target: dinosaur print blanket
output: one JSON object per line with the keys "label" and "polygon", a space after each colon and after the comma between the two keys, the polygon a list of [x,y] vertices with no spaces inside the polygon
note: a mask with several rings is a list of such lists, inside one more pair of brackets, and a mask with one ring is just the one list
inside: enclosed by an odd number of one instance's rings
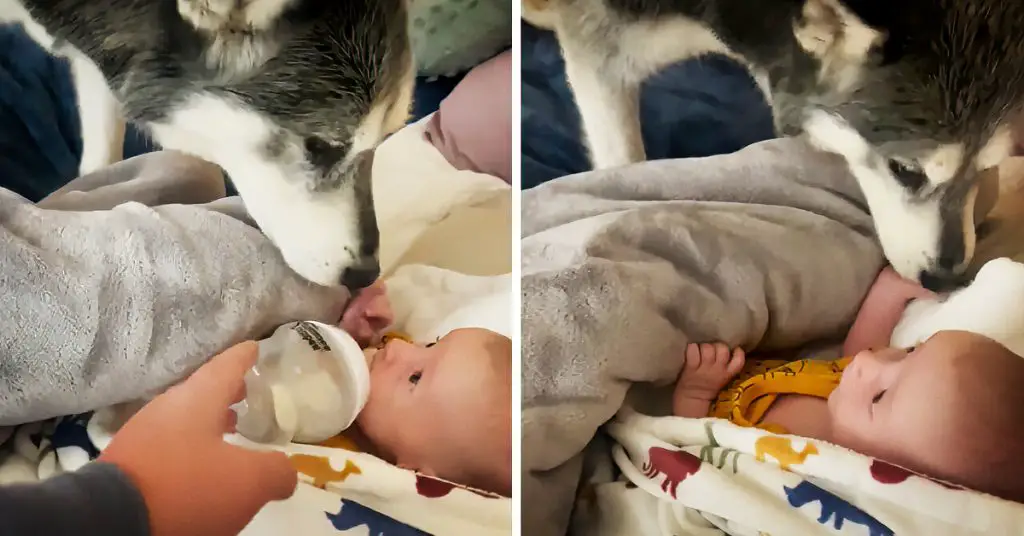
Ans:
{"label": "dinosaur print blanket", "polygon": [[[304,536],[411,536],[465,534],[484,536],[508,536],[511,523],[511,504],[509,499],[465,487],[396,467],[372,455],[358,451],[353,443],[340,436],[317,446],[292,444],[280,449],[288,455],[299,474],[300,484],[294,496],[286,501],[271,503],[260,512],[240,536],[278,536],[282,534],[300,534]],[[78,469],[99,455],[114,433],[139,405],[126,405],[12,428],[0,428],[0,450],[5,451],[0,466],[0,484],[39,480]],[[227,440],[254,449],[264,448],[233,434]]]}
{"label": "dinosaur print blanket", "polygon": [[596,536],[687,535],[727,534],[736,536],[837,535],[866,536],[921,535],[1017,535],[1024,524],[1024,506],[935,481],[889,464],[828,443],[766,432],[711,418],[649,417],[625,407],[604,429],[611,439],[614,463],[621,476],[613,482],[585,484],[577,504],[574,532]]}

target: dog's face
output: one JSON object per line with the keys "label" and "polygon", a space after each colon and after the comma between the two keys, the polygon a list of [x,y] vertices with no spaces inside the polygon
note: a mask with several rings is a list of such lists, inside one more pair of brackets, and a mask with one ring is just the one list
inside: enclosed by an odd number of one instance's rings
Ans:
{"label": "dog's face", "polygon": [[344,9],[334,6],[321,12],[311,31],[288,43],[259,73],[264,82],[258,90],[248,89],[247,98],[259,101],[260,109],[273,116],[287,136],[300,139],[301,161],[308,171],[301,179],[309,196],[296,206],[286,227],[304,236],[298,240],[268,233],[281,248],[289,265],[309,280],[326,285],[341,284],[351,289],[365,288],[380,276],[378,257],[380,242],[373,195],[373,161],[376,147],[389,135],[404,127],[410,112],[415,73],[401,0],[363,0],[361,4],[351,0]]}
{"label": "dog's face", "polygon": [[342,154],[334,147],[315,137],[306,139],[306,149],[317,175],[317,183],[313,185],[315,191],[328,194],[336,192],[341,194],[340,199],[351,216],[348,230],[334,229],[341,234],[348,234],[339,243],[348,245],[351,261],[341,274],[340,284],[351,289],[361,289],[373,283],[380,274],[378,258],[380,241],[373,196],[373,161],[376,148],[386,137],[404,126],[410,109],[413,89],[412,70],[408,65],[401,65],[396,79],[386,84],[377,84],[381,88],[376,94],[371,107],[348,142],[348,149]]}
{"label": "dog's face", "polygon": [[[833,86],[847,84],[843,94],[811,99],[810,106],[801,110],[802,127],[815,145],[844,157],[864,192],[886,257],[900,274],[938,291],[958,284],[974,254],[976,235],[975,201],[979,176],[1011,154],[1015,144],[1009,127],[1024,102],[1024,47],[1015,36],[1024,22],[1024,9],[989,0],[967,0],[959,2],[914,2],[901,18],[867,11],[839,13],[847,19],[833,30],[832,42],[816,51],[824,77],[830,79]],[[850,0],[843,4],[854,10],[858,1]],[[810,0],[808,4],[824,4],[826,0]]]}

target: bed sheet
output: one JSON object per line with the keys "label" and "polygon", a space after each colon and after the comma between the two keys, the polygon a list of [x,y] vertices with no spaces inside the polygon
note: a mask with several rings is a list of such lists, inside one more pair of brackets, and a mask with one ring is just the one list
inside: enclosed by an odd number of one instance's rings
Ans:
{"label": "bed sheet", "polygon": [[[649,160],[705,156],[732,152],[753,143],[774,137],[770,110],[748,73],[736,63],[718,56],[673,65],[646,82],[641,91],[641,120],[643,137]],[[565,79],[564,64],[557,41],[553,34],[522,22],[522,81],[522,187],[529,188],[555,178],[589,170],[590,166],[581,140],[578,111]]]}

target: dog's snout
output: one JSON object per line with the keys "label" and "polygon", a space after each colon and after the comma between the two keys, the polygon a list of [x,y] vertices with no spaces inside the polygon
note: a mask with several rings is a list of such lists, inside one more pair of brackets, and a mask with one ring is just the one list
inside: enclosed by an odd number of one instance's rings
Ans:
{"label": "dog's snout", "polygon": [[370,257],[362,260],[346,269],[341,276],[341,284],[349,289],[353,291],[368,287],[374,283],[378,278],[380,274],[380,269],[379,264],[375,258]]}
{"label": "dog's snout", "polygon": [[923,271],[919,274],[919,282],[924,288],[933,292],[940,293],[948,292],[960,288],[969,282],[965,276],[957,274],[951,271],[940,269],[941,270]]}
{"label": "dog's snout", "polygon": [[945,272],[952,273],[964,260],[962,255],[958,254],[942,253],[937,260],[937,264],[939,269]]}

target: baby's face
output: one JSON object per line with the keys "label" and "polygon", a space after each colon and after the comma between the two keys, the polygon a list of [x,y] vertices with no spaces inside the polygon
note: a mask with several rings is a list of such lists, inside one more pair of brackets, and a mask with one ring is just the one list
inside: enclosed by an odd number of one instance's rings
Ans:
{"label": "baby's face", "polygon": [[908,350],[889,348],[877,351],[868,350],[856,355],[843,374],[840,383],[828,399],[834,442],[867,455],[884,459],[926,473],[956,452],[948,452],[949,439],[955,427],[970,409],[952,401],[970,399],[957,377],[958,367],[965,366],[962,358],[983,359],[986,352],[1001,351],[995,342],[974,334],[956,331],[944,331],[933,336],[916,348]]}
{"label": "baby's face", "polygon": [[415,345],[398,339],[392,340],[374,354],[370,367],[371,390],[369,398],[357,421],[364,434],[384,456],[400,465],[460,482],[458,474],[473,455],[496,458],[506,445],[511,453],[511,344],[507,338],[484,329],[459,329],[429,345]]}

